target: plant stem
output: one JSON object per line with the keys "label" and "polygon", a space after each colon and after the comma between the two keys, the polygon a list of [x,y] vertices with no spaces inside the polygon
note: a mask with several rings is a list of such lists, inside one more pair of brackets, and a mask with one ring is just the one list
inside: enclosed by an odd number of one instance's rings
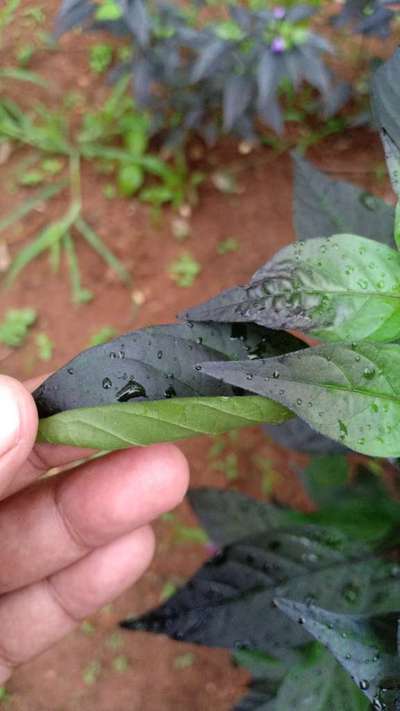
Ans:
{"label": "plant stem", "polygon": [[70,155],[70,179],[71,201],[71,207],[79,208],[79,212],[82,206],[81,187],[80,155],[78,151],[73,151]]}
{"label": "plant stem", "polygon": [[28,199],[20,206],[0,220],[0,232],[4,230],[20,220],[28,214],[38,205],[46,201],[60,192],[67,186],[67,181],[62,181],[46,187],[36,193],[33,197]]}
{"label": "plant stem", "polygon": [[128,284],[132,281],[130,275],[118,258],[110,251],[103,241],[90,226],[90,225],[80,217],[76,221],[75,226],[81,233],[84,238],[88,243],[99,255],[117,274],[124,283]]}

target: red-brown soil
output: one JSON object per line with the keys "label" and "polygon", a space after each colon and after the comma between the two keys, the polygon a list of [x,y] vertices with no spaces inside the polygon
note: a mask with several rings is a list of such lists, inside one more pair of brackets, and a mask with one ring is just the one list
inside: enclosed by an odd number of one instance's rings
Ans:
{"label": "red-brown soil", "polygon": [[[85,166],[83,183],[85,216],[132,272],[134,284],[130,290],[122,286],[98,258],[79,241],[78,252],[85,285],[95,293],[94,301],[81,307],[72,306],[65,263],[60,275],[52,275],[46,255],[25,270],[12,290],[1,294],[0,319],[9,307],[31,306],[38,310],[39,320],[25,347],[8,355],[0,352],[2,372],[21,378],[31,377],[62,364],[87,345],[90,335],[107,325],[122,333],[142,326],[171,321],[180,310],[213,295],[223,288],[246,280],[273,252],[293,239],[291,220],[291,166],[289,156],[278,156],[268,147],[243,157],[230,145],[224,145],[206,158],[222,169],[239,160],[238,194],[222,194],[208,180],[200,190],[199,202],[191,219],[191,237],[182,245],[173,238],[170,226],[173,213],[166,209],[157,225],[152,222],[148,209],[133,200],[106,200],[102,194],[103,181],[90,166]],[[117,632],[117,622],[129,613],[137,614],[158,603],[166,581],[186,579],[208,555],[202,545],[174,542],[174,522],[163,521],[156,524],[158,547],[155,561],[141,582],[92,619],[92,634],[78,630],[53,649],[16,672],[8,687],[11,696],[4,706],[10,711],[225,711],[243,694],[247,674],[232,667],[228,653],[170,642],[167,638]],[[239,476],[231,485],[207,456],[211,443],[198,439],[181,444],[192,467],[192,485],[233,486],[260,497],[262,477],[256,456],[263,457],[275,473],[274,495],[281,501],[303,508],[308,503],[295,475],[302,459],[277,448],[257,430],[248,430],[229,446],[239,457]],[[104,82],[87,72],[87,45],[94,40],[72,34],[61,41],[62,52],[35,54],[31,68],[56,83],[50,101],[55,107],[66,92],[78,88],[89,96],[88,104],[95,104],[105,95]],[[374,190],[374,169],[383,158],[378,142],[371,133],[358,131],[330,139],[313,152],[318,164]],[[36,231],[66,208],[62,198],[36,213],[6,235],[12,251],[29,241]],[[28,194],[28,190],[11,191],[13,171],[25,152],[20,150],[0,166],[0,218]],[[179,288],[168,275],[168,264],[184,252],[189,252],[202,264],[202,272],[191,288]],[[35,356],[34,334],[44,330],[56,344],[53,361],[44,364]],[[16,31],[15,24],[8,30],[0,57],[7,64],[17,46],[29,37],[29,28]],[[41,90],[24,85],[7,85],[8,94],[29,107],[33,97],[49,100]],[[230,236],[240,241],[239,252],[218,257],[217,244]],[[186,503],[176,513],[176,519],[187,525],[197,525]],[[175,660],[189,651],[193,653],[193,664],[181,670]],[[41,5],[47,14],[49,27],[58,2],[43,0]],[[98,677],[90,684],[85,673],[94,661],[100,664]],[[122,655],[129,663],[126,671],[116,671],[112,662]],[[132,290],[144,300],[142,306],[133,308]],[[29,0],[21,4],[20,14],[30,6]]]}

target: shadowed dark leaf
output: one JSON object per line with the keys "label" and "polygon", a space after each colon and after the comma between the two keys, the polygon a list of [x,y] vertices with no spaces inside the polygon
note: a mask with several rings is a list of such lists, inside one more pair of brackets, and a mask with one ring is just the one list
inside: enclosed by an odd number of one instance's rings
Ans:
{"label": "shadowed dark leaf", "polygon": [[397,49],[393,56],[378,69],[373,77],[372,88],[372,105],[374,116],[380,129],[385,131],[394,144],[400,147],[400,123],[399,119],[400,105],[400,85],[399,81],[400,67],[400,49]]}
{"label": "shadowed dark leaf", "polygon": [[80,25],[92,19],[95,10],[95,6],[91,0],[63,0],[56,20],[55,29],[55,36],[59,37],[64,33],[75,27]]}
{"label": "shadowed dark leaf", "polygon": [[283,447],[308,454],[336,454],[348,451],[345,447],[331,439],[321,435],[313,429],[305,422],[299,418],[293,418],[280,425],[265,425],[264,430],[273,440],[276,443]]}
{"label": "shadowed dark leaf", "polygon": [[249,105],[252,97],[252,87],[247,77],[243,76],[232,76],[226,81],[224,88],[223,108],[224,122],[224,129],[227,133],[232,129],[244,113]]}
{"label": "shadowed dark leaf", "polygon": [[294,225],[298,238],[304,240],[314,237],[329,237],[340,232],[347,233],[359,234],[394,247],[393,233],[394,229],[394,208],[382,200],[347,182],[331,179],[303,158],[295,154]]}
{"label": "shadowed dark leaf", "polygon": [[234,359],[251,358],[289,351],[303,346],[302,342],[286,333],[279,334],[254,326],[239,328],[235,325],[226,324],[221,328],[216,328],[211,325],[172,324],[152,327],[127,334],[105,344],[85,351],[51,376],[35,391],[34,396],[41,417],[47,417],[66,410],[101,406],[116,403],[160,400],[173,397],[222,396],[236,394],[233,390],[203,375],[195,366],[201,361],[215,359]]}
{"label": "shadowed dark leaf", "polygon": [[247,536],[256,534],[269,529],[287,525],[292,522],[296,514],[288,510],[257,500],[235,491],[229,490],[220,490],[212,488],[189,489],[188,498],[190,504],[210,538],[215,544],[223,546],[228,545]]}
{"label": "shadowed dark leaf", "polygon": [[[270,530],[227,547],[199,571],[184,588],[160,607],[137,619],[125,621],[122,627],[165,634],[175,639],[218,647],[257,649],[279,657],[285,657],[288,650],[304,644],[307,640],[300,627],[286,626],[271,603],[278,588],[291,580],[302,578],[305,585],[312,571],[334,566],[347,569],[351,558],[366,550],[359,544],[348,544],[342,535],[333,530],[327,531],[317,527],[305,526]],[[308,597],[316,589],[310,586]]]}

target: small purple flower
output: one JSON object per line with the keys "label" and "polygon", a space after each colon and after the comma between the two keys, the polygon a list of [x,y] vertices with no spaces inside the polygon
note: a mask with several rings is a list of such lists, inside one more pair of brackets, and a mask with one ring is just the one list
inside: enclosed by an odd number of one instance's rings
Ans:
{"label": "small purple flower", "polygon": [[276,20],[282,20],[285,18],[286,14],[286,10],[285,8],[281,6],[278,6],[273,9],[273,15]]}
{"label": "small purple flower", "polygon": [[219,548],[217,545],[210,541],[205,545],[205,549],[208,554],[212,557],[213,557],[217,555],[221,552],[220,546]]}
{"label": "small purple flower", "polygon": [[279,36],[274,38],[271,44],[271,49],[274,54],[279,54],[283,53],[286,49],[286,44],[285,39]]}

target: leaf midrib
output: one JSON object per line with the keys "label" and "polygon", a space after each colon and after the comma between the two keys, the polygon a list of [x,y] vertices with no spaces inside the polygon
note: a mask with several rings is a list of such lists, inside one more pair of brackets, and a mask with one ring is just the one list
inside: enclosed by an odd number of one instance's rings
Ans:
{"label": "leaf midrib", "polygon": [[[347,392],[351,394],[356,394],[372,398],[375,398],[387,400],[394,402],[400,405],[400,395],[396,396],[393,396],[389,394],[379,393],[375,393],[358,387],[350,388],[346,386],[329,384],[306,380],[288,379],[280,377],[280,385],[284,382],[289,383],[287,384],[295,383],[307,385],[333,391]],[[272,376],[265,376],[272,381]],[[264,395],[264,397],[274,397],[271,395]]]}

